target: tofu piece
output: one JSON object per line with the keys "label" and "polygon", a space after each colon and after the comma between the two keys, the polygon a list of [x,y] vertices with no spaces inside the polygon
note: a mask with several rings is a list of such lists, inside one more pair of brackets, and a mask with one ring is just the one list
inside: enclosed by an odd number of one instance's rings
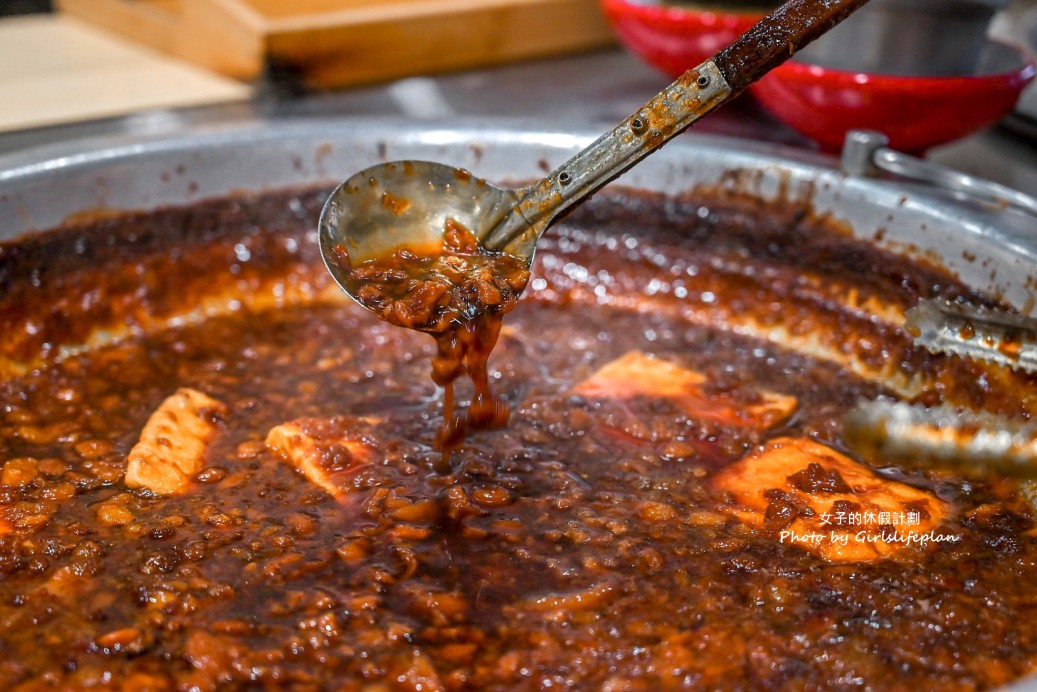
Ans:
{"label": "tofu piece", "polygon": [[935,529],[950,512],[949,505],[931,493],[880,476],[870,469],[824,445],[805,438],[778,438],[722,470],[713,480],[715,486],[728,492],[733,502],[720,509],[757,528],[771,530],[779,541],[805,549],[830,562],[870,561],[892,555],[910,544],[920,544],[922,536],[935,534]]}
{"label": "tofu piece", "polygon": [[677,365],[666,360],[647,355],[640,351],[631,351],[603,366],[587,379],[576,385],[572,392],[590,398],[607,398],[630,399],[638,396],[670,399],[693,419],[712,421],[725,425],[743,428],[767,429],[785,420],[796,410],[797,402],[796,397],[768,391],[755,392],[745,400],[706,392],[707,379],[703,374]]}
{"label": "tofu piece", "polygon": [[374,418],[360,418],[340,416],[328,419],[320,418],[306,418],[284,423],[271,429],[265,440],[266,446],[310,481],[335,497],[346,493],[348,477],[352,471],[374,460],[377,449],[372,427],[381,420]]}
{"label": "tofu piece", "polygon": [[181,388],[164,400],[147,421],[136,445],[130,450],[124,484],[132,488],[145,488],[159,495],[169,495],[181,492],[202,468],[209,442],[219,427],[219,419],[228,413],[225,405],[201,392],[188,388]]}

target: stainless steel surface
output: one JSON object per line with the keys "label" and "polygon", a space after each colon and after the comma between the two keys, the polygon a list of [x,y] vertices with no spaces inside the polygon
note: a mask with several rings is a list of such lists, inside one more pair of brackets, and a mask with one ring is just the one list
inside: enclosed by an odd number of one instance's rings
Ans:
{"label": "stainless steel surface", "polygon": [[988,27],[996,12],[1008,4],[1008,0],[871,0],[856,15],[805,50],[802,55],[803,60],[832,68],[884,74],[951,76],[974,74],[981,66]]}
{"label": "stainless steel surface", "polygon": [[867,458],[878,459],[884,463],[905,462],[911,467],[950,466],[972,475],[995,474],[1031,478],[1037,477],[1037,425],[972,411],[948,407],[929,408],[885,399],[861,403],[847,415],[844,424],[845,437],[853,449]]}
{"label": "stainless steel surface", "polygon": [[965,303],[934,299],[922,300],[905,314],[905,326],[914,336],[915,342],[933,353],[944,353],[993,363],[1031,373],[1037,373],[1037,320]]}
{"label": "stainless steel surface", "polygon": [[[844,420],[844,432],[851,447],[865,457],[890,462],[905,462],[911,466],[950,466],[975,474],[1002,474],[1037,479],[1037,425],[984,412],[946,406],[928,407],[882,399],[861,402]],[[905,327],[917,344],[934,353],[969,358],[1032,373],[1037,372],[1037,320],[959,301],[926,298],[905,313]]]}
{"label": "stainless steel surface", "polygon": [[855,130],[847,134],[841,157],[841,169],[850,176],[875,176],[883,173],[935,186],[951,193],[957,193],[980,204],[988,204],[998,208],[1012,208],[1032,216],[1037,220],[1037,198],[997,183],[964,173],[888,148],[889,138],[878,132]]}

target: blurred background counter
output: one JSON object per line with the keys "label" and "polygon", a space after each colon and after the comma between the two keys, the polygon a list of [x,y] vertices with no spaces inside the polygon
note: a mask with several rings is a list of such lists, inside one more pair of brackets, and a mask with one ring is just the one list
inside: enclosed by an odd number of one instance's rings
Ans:
{"label": "blurred background counter", "polygon": [[[0,52],[0,154],[62,140],[94,136],[172,134],[196,128],[288,117],[395,116],[441,121],[460,116],[506,118],[518,122],[605,128],[625,117],[669,82],[671,77],[619,46],[597,0],[308,0],[292,3],[275,0],[57,0],[57,8],[42,0],[4,0],[0,10]],[[1037,119],[1028,112],[1037,95],[1031,83],[1017,109],[997,125],[925,153],[930,160],[1037,195]],[[698,131],[781,143],[816,150],[817,144],[775,119],[750,93],[695,126]],[[1018,0],[995,22],[995,28],[1022,42],[1036,3]]]}

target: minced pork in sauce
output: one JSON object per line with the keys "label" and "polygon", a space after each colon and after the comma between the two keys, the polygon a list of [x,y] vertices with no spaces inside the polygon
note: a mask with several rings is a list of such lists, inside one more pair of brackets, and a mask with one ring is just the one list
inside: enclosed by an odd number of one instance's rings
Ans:
{"label": "minced pork in sauce", "polygon": [[1037,656],[1037,557],[1032,512],[1013,480],[970,478],[856,458],[841,441],[841,417],[860,398],[884,394],[1026,416],[1034,383],[1025,375],[924,353],[895,323],[920,296],[968,294],[939,271],[880,254],[790,204],[767,205],[723,196],[667,199],[620,193],[600,194],[544,238],[524,297],[506,319],[488,368],[495,389],[512,410],[503,429],[471,431],[441,473],[435,442],[443,414],[440,392],[427,375],[435,344],[427,335],[389,325],[341,296],[321,267],[312,231],[325,190],[211,202],[158,214],[102,219],[0,248],[0,634],[0,690],[85,687],[143,690],[266,688],[367,690],[970,689],[1000,686],[1030,671]]}
{"label": "minced pork in sauce", "polygon": [[[441,242],[430,248],[401,247],[389,254],[354,265],[344,242],[334,246],[328,260],[336,263],[355,290],[354,296],[358,302],[389,323],[430,333],[435,337],[437,352],[432,361],[432,380],[443,389],[443,422],[436,442],[444,456],[436,470],[448,471],[450,453],[461,445],[467,430],[500,428],[507,423],[510,410],[507,403],[494,394],[489,381],[488,360],[499,338],[504,316],[514,308],[531,275],[525,261],[509,254],[486,252],[470,229],[448,217]],[[475,388],[472,399],[464,416],[455,415],[454,398],[455,381],[466,373]]]}

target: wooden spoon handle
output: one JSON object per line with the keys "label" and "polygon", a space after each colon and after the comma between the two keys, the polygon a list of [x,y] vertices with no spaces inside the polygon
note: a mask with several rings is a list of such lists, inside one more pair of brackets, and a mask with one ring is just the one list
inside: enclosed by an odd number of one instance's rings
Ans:
{"label": "wooden spoon handle", "polygon": [[714,55],[714,61],[734,93],[739,92],[791,57],[797,51],[825,33],[868,0],[790,0],[765,17],[728,47]]}

